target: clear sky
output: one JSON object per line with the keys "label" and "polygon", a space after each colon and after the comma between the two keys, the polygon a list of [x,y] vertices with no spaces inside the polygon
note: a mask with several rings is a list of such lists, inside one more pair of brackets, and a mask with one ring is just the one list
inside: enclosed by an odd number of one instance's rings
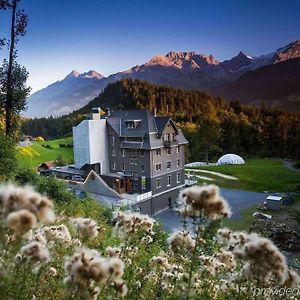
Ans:
{"label": "clear sky", "polygon": [[[109,75],[147,61],[156,54],[165,54],[170,51],[195,51],[199,53],[211,54],[219,60],[229,59],[241,50],[252,56],[268,53],[292,41],[300,39],[300,0],[277,1],[257,0],[212,0],[208,1],[196,0],[181,1],[177,0],[109,0],[22,0],[21,7],[25,9],[29,17],[28,34],[19,41],[19,62],[25,66],[30,73],[29,83],[34,91],[64,77],[73,70],[81,72],[93,69],[104,75]],[[8,13],[0,12],[0,36],[6,35],[8,26]],[[1,61],[5,52],[1,52],[0,57]]]}

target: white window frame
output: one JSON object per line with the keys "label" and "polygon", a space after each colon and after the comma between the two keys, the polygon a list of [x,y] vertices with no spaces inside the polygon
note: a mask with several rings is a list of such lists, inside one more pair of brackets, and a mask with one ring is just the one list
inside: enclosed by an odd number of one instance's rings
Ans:
{"label": "white window frame", "polygon": [[166,152],[167,150],[167,155],[171,155],[171,148],[167,148],[167,149]]}
{"label": "white window frame", "polygon": [[131,165],[134,164],[134,159],[135,158],[131,157],[129,158],[129,162]]}
{"label": "white window frame", "polygon": [[125,149],[121,149],[121,155],[122,157],[126,157],[126,153]]}
{"label": "white window frame", "polygon": [[[166,169],[169,170],[172,168],[172,164],[171,161],[167,161],[166,165]],[[169,166],[168,167],[168,165],[169,165]]]}
{"label": "white window frame", "polygon": [[158,189],[162,187],[161,182],[162,182],[161,178],[157,178],[156,181],[156,188]]}
{"label": "white window frame", "polygon": [[161,163],[157,164],[156,163],[155,170],[157,171],[161,171],[162,167],[161,169]]}
{"label": "white window frame", "polygon": [[116,163],[114,162],[112,162],[112,170],[116,170]]}
{"label": "white window frame", "polygon": [[179,154],[180,152],[180,146],[177,146],[176,149],[176,153]]}
{"label": "white window frame", "polygon": [[180,167],[180,159],[177,159],[177,167]]}
{"label": "white window frame", "polygon": [[116,153],[115,148],[110,149],[112,150],[112,156],[116,156]]}
{"label": "white window frame", "polygon": [[181,174],[179,171],[176,176],[177,182],[177,183],[181,183],[180,182],[181,177],[180,179],[181,175]]}
{"label": "white window frame", "polygon": [[172,182],[172,179],[171,181],[172,176],[170,175],[168,175],[167,178],[167,187],[171,186]]}
{"label": "white window frame", "polygon": [[122,163],[122,171],[125,172],[126,166],[125,168],[125,163]]}

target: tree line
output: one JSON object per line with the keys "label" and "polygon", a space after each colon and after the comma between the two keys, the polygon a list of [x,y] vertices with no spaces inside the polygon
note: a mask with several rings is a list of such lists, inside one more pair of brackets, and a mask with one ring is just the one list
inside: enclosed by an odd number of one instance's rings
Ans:
{"label": "tree line", "polygon": [[34,135],[42,135],[47,138],[55,138],[71,134],[72,128],[83,120],[92,107],[98,106],[115,110],[136,108],[152,110],[156,109],[158,115],[170,115],[183,130],[190,143],[190,154],[192,160],[212,160],[224,153],[236,153],[247,156],[286,157],[296,159],[300,159],[300,114],[286,112],[274,107],[261,107],[245,106],[237,102],[227,102],[220,98],[213,98],[207,93],[196,91],[189,91],[151,84],[144,81],[129,79],[123,79],[107,86],[102,93],[83,108],[68,115],[56,118],[52,117],[40,119],[25,120],[22,125],[22,130],[25,134]]}

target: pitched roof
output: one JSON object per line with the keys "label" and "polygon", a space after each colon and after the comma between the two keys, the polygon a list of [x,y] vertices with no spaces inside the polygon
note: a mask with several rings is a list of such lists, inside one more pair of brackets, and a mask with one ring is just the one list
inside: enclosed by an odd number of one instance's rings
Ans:
{"label": "pitched roof", "polygon": [[[143,139],[143,143],[138,143],[131,142],[129,143],[123,142],[123,147],[129,148],[152,149],[159,148],[163,146],[163,142],[161,139],[162,133],[169,122],[172,122],[172,124],[175,128],[177,132],[177,139],[179,144],[184,144],[188,143],[181,131],[177,128],[175,124],[170,117],[154,117],[152,113],[147,110],[143,109],[141,110],[137,110],[117,111],[111,112],[110,116],[107,118],[107,122],[113,130],[117,133],[119,137],[140,137]],[[136,122],[137,126],[133,128],[129,128],[126,126],[126,122],[131,121]]]}

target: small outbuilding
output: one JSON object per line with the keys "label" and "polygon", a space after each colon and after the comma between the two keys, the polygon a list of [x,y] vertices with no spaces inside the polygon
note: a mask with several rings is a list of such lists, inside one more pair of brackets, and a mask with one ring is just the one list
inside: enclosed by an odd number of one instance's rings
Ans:
{"label": "small outbuilding", "polygon": [[278,210],[280,210],[283,202],[283,198],[280,196],[273,196],[271,195],[266,198],[266,205],[267,209],[275,211]]}
{"label": "small outbuilding", "polygon": [[235,154],[226,154],[219,158],[218,162],[217,160],[217,165],[232,164],[244,164],[245,162],[243,158]]}
{"label": "small outbuilding", "polygon": [[38,171],[40,172],[49,170],[55,166],[54,161],[45,161],[47,162],[43,162],[40,166],[39,164]]}

